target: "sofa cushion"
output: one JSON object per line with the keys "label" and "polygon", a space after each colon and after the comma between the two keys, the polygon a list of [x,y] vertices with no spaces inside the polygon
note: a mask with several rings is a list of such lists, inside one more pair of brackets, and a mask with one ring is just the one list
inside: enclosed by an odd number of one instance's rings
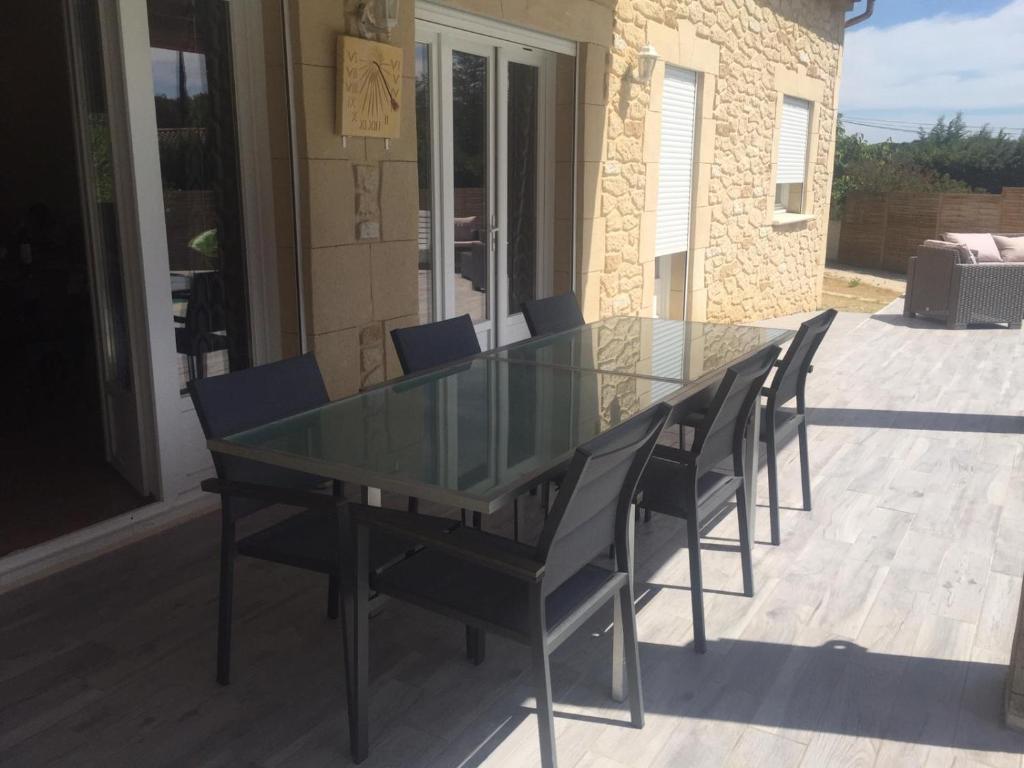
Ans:
{"label": "sofa cushion", "polygon": [[954,251],[956,254],[956,263],[963,264],[977,264],[976,253],[962,243],[953,243],[946,241],[932,239],[924,241],[923,245],[928,247]]}
{"label": "sofa cushion", "polygon": [[1003,259],[992,235],[988,233],[944,233],[942,236],[945,241],[955,243],[961,243],[977,253],[977,263],[994,262],[1001,262]]}
{"label": "sofa cushion", "polygon": [[478,217],[474,216],[467,217],[454,217],[454,238],[456,242],[471,242],[479,240],[479,228]]}
{"label": "sofa cushion", "polygon": [[1008,237],[1004,236],[994,235],[993,238],[1000,252],[1003,261],[1008,262],[1024,262],[1024,236]]}

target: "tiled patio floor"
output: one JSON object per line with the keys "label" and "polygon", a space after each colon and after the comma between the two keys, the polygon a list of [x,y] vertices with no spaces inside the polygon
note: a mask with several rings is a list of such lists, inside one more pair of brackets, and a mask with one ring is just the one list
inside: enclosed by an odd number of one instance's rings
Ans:
{"label": "tiled patio floor", "polygon": [[[1024,739],[1001,726],[1002,688],[1024,564],[1024,335],[990,328],[951,332],[924,322],[906,323],[895,308],[875,318],[842,314],[819,355],[809,388],[815,511],[801,511],[795,446],[782,455],[783,546],[757,545],[755,556],[756,597],[742,598],[734,523],[723,523],[703,545],[710,649],[701,657],[692,652],[687,562],[680,524],[660,517],[638,529],[641,654],[648,716],[643,731],[629,729],[625,710],[608,699],[610,641],[605,622],[596,622],[556,652],[554,670],[559,759],[562,766],[962,766],[1021,767]],[[234,681],[227,689],[213,683],[218,520],[210,516],[0,599],[0,766],[320,766],[348,764],[339,629],[324,619],[325,580],[304,572],[242,560],[237,580]],[[463,628],[402,604],[389,603],[373,623],[372,766],[533,766],[539,762],[526,649],[490,637],[486,664],[474,669],[463,659]],[[767,540],[766,489],[761,475],[759,539]]]}

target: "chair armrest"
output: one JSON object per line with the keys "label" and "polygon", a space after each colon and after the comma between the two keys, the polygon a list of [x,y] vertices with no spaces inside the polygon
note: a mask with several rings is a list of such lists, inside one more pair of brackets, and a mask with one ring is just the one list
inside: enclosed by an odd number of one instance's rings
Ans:
{"label": "chair armrest", "polygon": [[261,501],[268,503],[276,503],[309,509],[328,510],[337,510],[341,500],[332,496],[299,489],[287,488],[240,481],[226,481],[219,478],[209,478],[202,481],[200,487],[206,492]]}
{"label": "chair armrest", "polygon": [[495,545],[488,534],[464,527],[459,527],[449,531],[441,531],[425,522],[422,516],[401,510],[373,507],[362,504],[351,504],[350,510],[354,524],[375,528],[413,540],[430,548],[456,558],[479,565],[526,582],[537,582],[543,577],[545,564]]}

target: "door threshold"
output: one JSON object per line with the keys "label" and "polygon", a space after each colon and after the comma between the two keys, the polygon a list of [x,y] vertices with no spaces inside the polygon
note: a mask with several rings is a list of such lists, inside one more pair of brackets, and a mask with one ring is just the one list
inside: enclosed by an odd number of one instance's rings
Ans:
{"label": "door threshold", "polygon": [[219,508],[219,499],[197,489],[171,502],[155,502],[47,541],[0,557],[0,595],[143,539]]}

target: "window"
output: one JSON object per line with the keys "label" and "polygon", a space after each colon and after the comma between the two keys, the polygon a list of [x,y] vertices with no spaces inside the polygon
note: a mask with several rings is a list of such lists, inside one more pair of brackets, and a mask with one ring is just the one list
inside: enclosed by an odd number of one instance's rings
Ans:
{"label": "window", "polygon": [[697,73],[666,65],[663,92],[655,238],[656,276],[655,311],[658,316],[668,317],[669,297],[670,291],[684,291],[683,284],[673,284],[673,277],[681,272],[672,265],[682,264],[689,247],[689,230],[695,143]]}
{"label": "window", "polygon": [[811,102],[785,95],[783,102],[780,129],[776,180],[775,207],[776,214],[792,213],[797,214],[804,213],[805,189],[810,122],[812,106]]}

